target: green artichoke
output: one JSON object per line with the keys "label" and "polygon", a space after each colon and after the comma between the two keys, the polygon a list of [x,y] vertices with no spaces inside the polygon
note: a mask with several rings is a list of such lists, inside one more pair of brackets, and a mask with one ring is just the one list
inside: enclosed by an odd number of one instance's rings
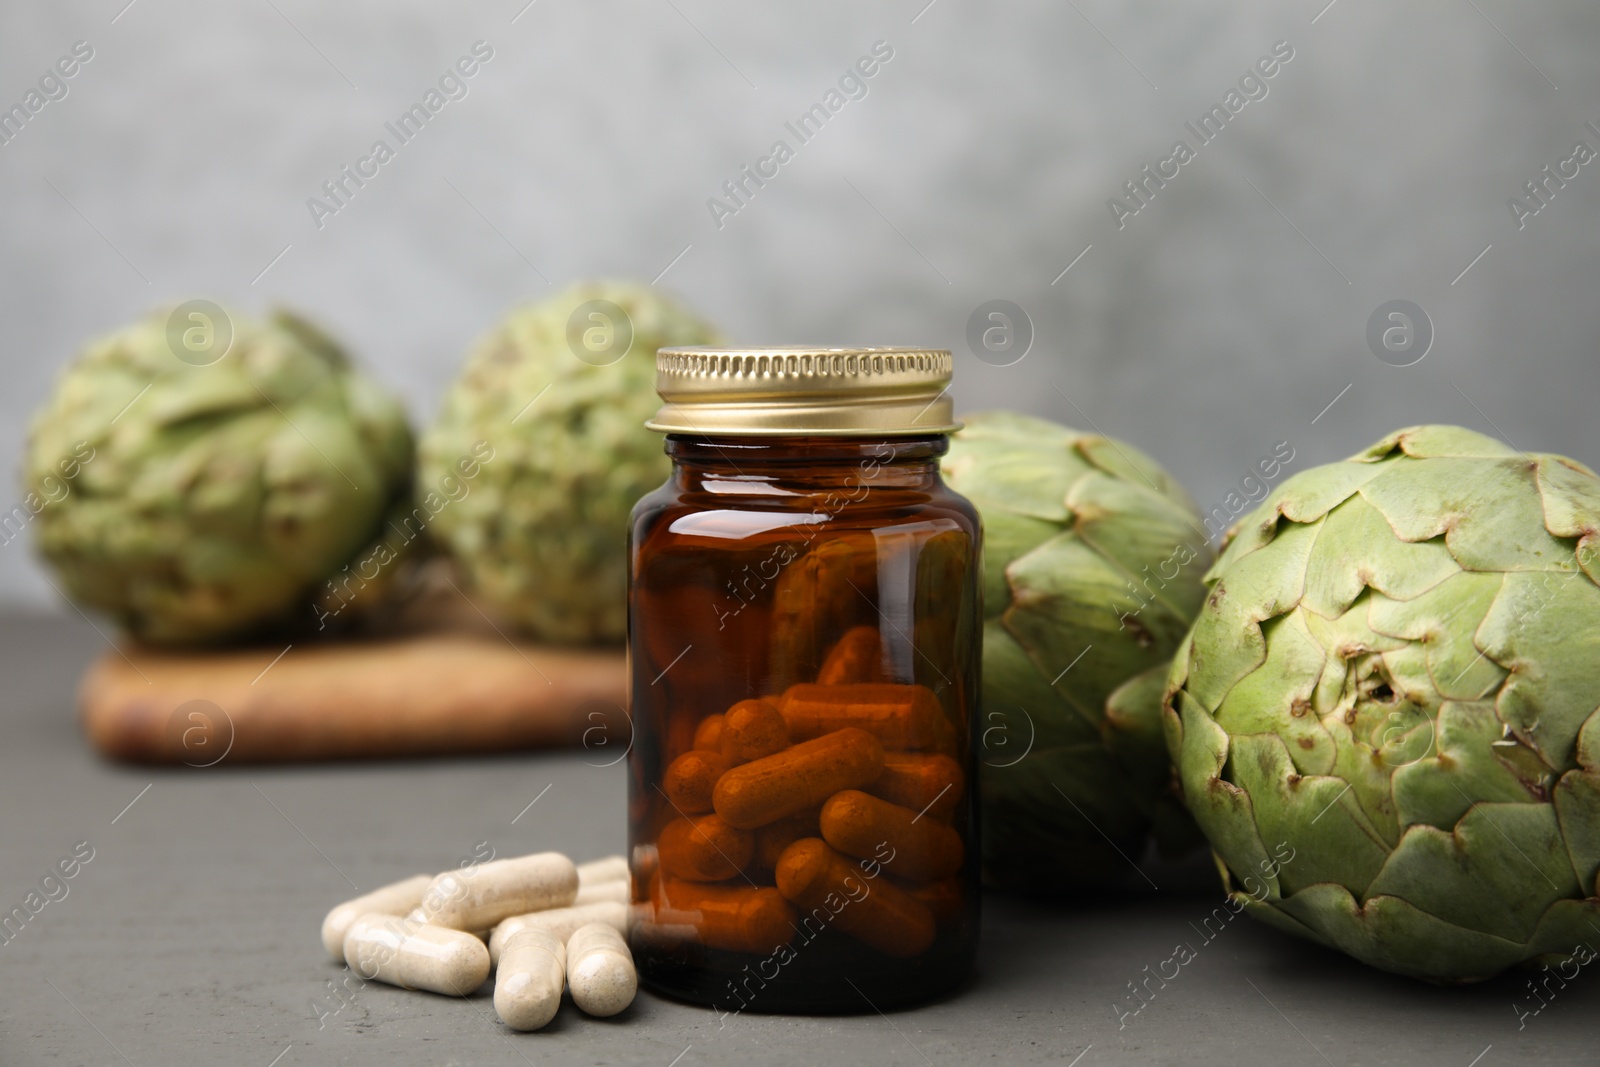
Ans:
{"label": "green artichoke", "polygon": [[299,609],[308,613],[311,597],[378,532],[386,506],[410,487],[412,436],[398,403],[349,365],[338,347],[310,325],[283,313],[264,324],[230,316],[212,304],[207,312],[187,312],[197,301],[170,314],[158,313],[90,344],[63,375],[53,396],[33,419],[24,472],[40,550],[74,601],[109,613],[133,636],[154,643],[211,643],[282,623]]}
{"label": "green artichoke", "polygon": [[1126,444],[1026,416],[998,413],[968,417],[943,464],[945,478],[979,508],[985,527],[981,801],[985,871],[994,884],[1037,890],[1085,889],[1124,881],[1151,834],[1165,853],[1177,855],[1201,841],[1178,799],[1161,729],[1160,702],[1167,664],[1203,601],[1201,578],[1213,555],[1198,513],[1184,491],[1154,461]]}
{"label": "green artichoke", "polygon": [[1438,982],[1479,981],[1521,961],[1569,955],[1600,928],[1595,886],[1600,847],[1600,481],[1590,469],[1560,456],[1527,454],[1455,426],[1426,426],[1396,432],[1350,460],[1312,469],[1286,481],[1240,524],[1209,576],[1206,607],[1173,663],[1163,721],[1190,809],[1211,842],[1234,902],[1268,922],[1390,971]]}
{"label": "green artichoke", "polygon": [[626,634],[627,522],[634,502],[663,483],[670,469],[660,435],[643,428],[660,404],[654,390],[657,347],[718,343],[716,330],[645,286],[602,282],[578,285],[542,303],[518,308],[479,343],[421,444],[418,494],[423,500],[460,473],[463,460],[476,455],[483,461],[469,492],[437,511],[429,530],[458,560],[478,592],[500,615],[539,638],[558,643],[620,642]]}

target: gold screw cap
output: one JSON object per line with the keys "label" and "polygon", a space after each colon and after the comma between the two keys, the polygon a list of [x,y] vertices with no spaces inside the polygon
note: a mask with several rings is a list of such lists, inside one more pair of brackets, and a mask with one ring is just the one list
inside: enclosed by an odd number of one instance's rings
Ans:
{"label": "gold screw cap", "polygon": [[673,347],[658,349],[656,389],[665,403],[646,427],[662,432],[708,436],[911,436],[949,433],[959,429],[948,392],[954,365],[949,350],[891,347],[784,347],[762,348]]}

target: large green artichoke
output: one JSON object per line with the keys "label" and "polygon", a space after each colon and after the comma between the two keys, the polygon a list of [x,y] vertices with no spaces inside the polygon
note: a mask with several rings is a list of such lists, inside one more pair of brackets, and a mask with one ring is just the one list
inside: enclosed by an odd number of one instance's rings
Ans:
{"label": "large green artichoke", "polygon": [[1473,981],[1534,957],[1568,955],[1600,929],[1595,887],[1600,847],[1600,478],[1569,458],[1525,454],[1463,428],[1428,426],[1399,431],[1350,460],[1312,469],[1286,481],[1239,527],[1210,575],[1206,607],[1174,663],[1164,720],[1190,809],[1210,839],[1235,902],[1268,922],[1392,971],[1438,982]]}
{"label": "large green artichoke", "polygon": [[663,483],[670,469],[659,435],[643,428],[660,404],[654,390],[657,347],[718,343],[715,329],[645,286],[603,282],[578,285],[544,302],[518,308],[478,344],[421,444],[418,493],[421,499],[458,473],[463,459],[485,459],[467,495],[441,508],[429,528],[462,564],[476,590],[499,614],[539,638],[560,643],[618,642],[626,635],[627,521],[636,499]]}
{"label": "large green artichoke", "polygon": [[90,344],[62,376],[55,393],[33,419],[24,470],[39,546],[73,600],[111,614],[131,635],[155,643],[210,643],[281,623],[299,610],[310,625],[310,600],[378,531],[386,506],[409,488],[413,440],[399,404],[351,366],[335,344],[304,322],[282,313],[265,323],[229,316],[220,309],[191,314],[159,313]]}
{"label": "large green artichoke", "polygon": [[1090,888],[1128,879],[1150,833],[1172,855],[1199,843],[1199,835],[1178,800],[1161,730],[1160,699],[1167,665],[1205,595],[1200,579],[1213,555],[1198,513],[1184,491],[1154,461],[1126,444],[1026,416],[998,413],[968,417],[942,466],[948,483],[977,504],[985,526],[981,803],[985,874],[996,884],[1043,891]]}

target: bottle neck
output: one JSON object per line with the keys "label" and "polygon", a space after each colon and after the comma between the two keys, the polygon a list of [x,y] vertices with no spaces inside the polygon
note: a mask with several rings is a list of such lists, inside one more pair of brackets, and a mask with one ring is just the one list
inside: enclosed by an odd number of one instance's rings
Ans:
{"label": "bottle neck", "polygon": [[668,434],[664,449],[674,462],[674,478],[684,490],[743,493],[804,493],[823,488],[866,486],[882,488],[930,489],[940,484],[938,460],[948,449],[948,439],[942,434],[908,437],[708,437]]}

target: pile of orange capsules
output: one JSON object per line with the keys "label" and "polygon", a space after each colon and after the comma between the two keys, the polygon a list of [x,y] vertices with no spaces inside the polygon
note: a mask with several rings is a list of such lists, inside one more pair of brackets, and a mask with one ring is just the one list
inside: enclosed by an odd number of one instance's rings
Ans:
{"label": "pile of orange capsules", "polygon": [[[691,749],[669,764],[660,786],[677,815],[660,830],[642,931],[646,937],[687,939],[719,949],[764,954],[790,942],[812,912],[859,942],[888,956],[910,959],[930,949],[940,923],[956,920],[963,902],[964,839],[952,824],[965,790],[956,731],[935,693],[925,685],[882,682],[878,629],[859,625],[844,634],[826,656],[815,683],[792,684],[780,697],[746,699],[699,722]],[[862,893],[864,871],[871,889]]]}

